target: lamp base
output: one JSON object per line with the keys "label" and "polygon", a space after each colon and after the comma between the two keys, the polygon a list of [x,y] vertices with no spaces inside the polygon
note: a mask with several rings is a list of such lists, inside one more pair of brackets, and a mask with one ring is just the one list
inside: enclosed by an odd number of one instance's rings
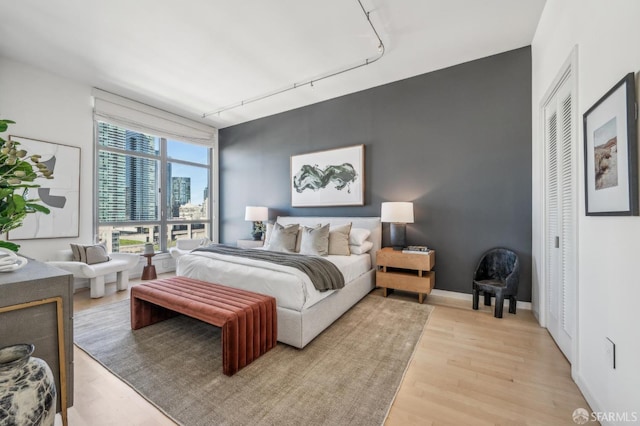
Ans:
{"label": "lamp base", "polygon": [[264,232],[264,225],[262,221],[254,221],[253,224],[252,231],[251,235],[255,241],[261,240]]}
{"label": "lamp base", "polygon": [[394,250],[403,250],[406,246],[406,225],[401,223],[390,223],[390,234],[391,244]]}

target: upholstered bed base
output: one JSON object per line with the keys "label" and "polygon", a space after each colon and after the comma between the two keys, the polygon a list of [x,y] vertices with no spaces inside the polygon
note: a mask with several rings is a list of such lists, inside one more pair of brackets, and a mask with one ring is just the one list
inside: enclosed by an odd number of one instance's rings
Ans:
{"label": "upholstered bed base", "polygon": [[329,223],[333,226],[339,226],[348,223],[352,223],[352,227],[369,229],[371,233],[370,240],[374,245],[370,252],[372,269],[326,298],[306,309],[299,311],[278,307],[278,341],[285,343],[301,349],[371,291],[375,288],[375,255],[381,246],[382,234],[381,222],[379,217],[317,217],[279,216],[276,221],[284,225],[297,223],[301,225],[314,226],[319,223]]}
{"label": "upholstered bed base", "polygon": [[375,270],[370,270],[344,288],[333,294],[307,309],[300,311],[277,307],[278,318],[278,341],[301,349],[312,340],[372,290],[375,286]]}

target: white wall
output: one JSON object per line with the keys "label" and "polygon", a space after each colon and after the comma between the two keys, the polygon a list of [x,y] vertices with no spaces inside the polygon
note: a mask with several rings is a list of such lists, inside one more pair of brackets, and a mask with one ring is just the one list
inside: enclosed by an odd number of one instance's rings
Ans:
{"label": "white wall", "polygon": [[0,117],[16,121],[16,125],[11,125],[4,137],[11,134],[74,146],[81,147],[80,210],[80,229],[79,238],[74,238],[15,241],[21,245],[20,253],[40,260],[46,260],[52,250],[68,247],[69,242],[81,241],[92,242],[92,202],[93,168],[93,126],[91,96],[91,87],[65,79],[27,65],[0,57]]}
{"label": "white wall", "polygon": [[[582,125],[580,121],[578,139],[578,232],[579,250],[577,355],[573,367],[574,378],[594,411],[626,413],[636,412],[640,419],[640,308],[640,276],[638,268],[640,253],[640,217],[586,217],[584,203],[584,155]],[[539,307],[543,273],[540,268],[543,242],[542,216],[543,142],[541,135],[539,111],[542,98],[574,46],[578,45],[578,111],[579,117],[628,72],[637,72],[640,68],[640,24],[640,0],[548,0],[532,44],[533,136],[533,198],[534,310]],[[615,370],[610,367],[605,354],[605,336],[616,342],[617,366]]]}
{"label": "white wall", "polygon": [[[90,243],[94,241],[92,228],[93,218],[94,149],[91,86],[70,80],[16,61],[0,56],[0,118],[16,121],[4,135],[5,139],[10,134],[80,147],[81,151],[80,204],[79,238],[69,238],[26,240],[15,241],[21,246],[19,253],[43,261],[53,258],[51,254],[56,250],[69,248],[69,242]],[[165,261],[158,257],[153,260],[157,265],[158,273],[164,271]],[[142,260],[140,266],[132,272],[132,276],[140,275],[142,267]],[[172,269],[174,262],[167,260],[170,264],[168,269]]]}

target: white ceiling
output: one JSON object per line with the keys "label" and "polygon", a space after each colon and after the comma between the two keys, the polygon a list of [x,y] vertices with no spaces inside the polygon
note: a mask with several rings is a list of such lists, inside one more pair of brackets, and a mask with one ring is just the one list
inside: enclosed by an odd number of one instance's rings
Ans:
{"label": "white ceiling", "polygon": [[79,0],[19,0],[3,7],[0,29],[0,54],[181,115],[214,125],[221,128],[524,46],[531,43],[545,0],[361,0],[385,46],[385,54],[379,61],[334,77],[202,119],[202,115],[280,89],[355,65],[378,56],[378,43],[357,0]]}

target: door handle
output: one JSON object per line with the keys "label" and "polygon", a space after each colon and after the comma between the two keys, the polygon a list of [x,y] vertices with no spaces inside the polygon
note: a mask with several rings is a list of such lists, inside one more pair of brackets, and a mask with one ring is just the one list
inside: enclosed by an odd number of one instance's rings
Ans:
{"label": "door handle", "polygon": [[559,236],[556,236],[555,239],[555,248],[559,248],[560,244],[560,241]]}

